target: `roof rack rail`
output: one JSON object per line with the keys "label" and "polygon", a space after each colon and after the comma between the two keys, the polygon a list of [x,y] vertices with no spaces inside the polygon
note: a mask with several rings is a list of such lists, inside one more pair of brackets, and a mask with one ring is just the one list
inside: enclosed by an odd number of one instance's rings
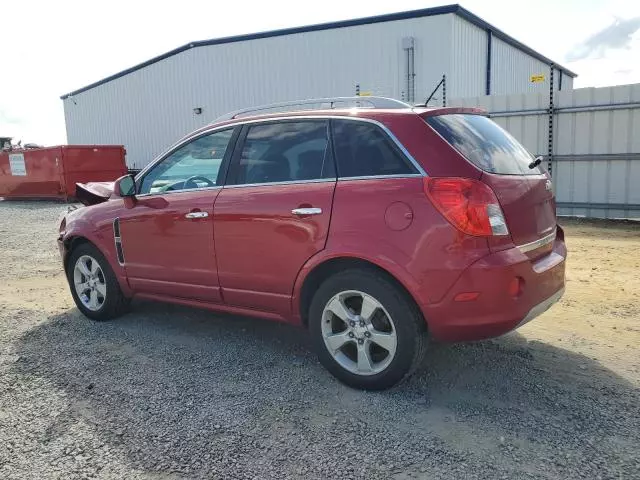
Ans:
{"label": "roof rack rail", "polygon": [[337,97],[321,98],[282,102],[242,109],[227,113],[217,118],[215,121],[231,120],[241,115],[254,112],[259,112],[272,109],[286,107],[306,105],[329,104],[330,109],[336,108],[335,104],[340,103],[355,103],[358,108],[362,104],[369,104],[372,108],[387,109],[391,109],[412,108],[412,106],[404,102],[386,97],[366,96],[356,96],[354,97]]}

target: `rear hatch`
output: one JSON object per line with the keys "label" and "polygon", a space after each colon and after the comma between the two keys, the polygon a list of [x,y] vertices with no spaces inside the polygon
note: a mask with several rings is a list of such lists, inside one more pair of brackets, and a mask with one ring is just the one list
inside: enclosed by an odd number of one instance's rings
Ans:
{"label": "rear hatch", "polygon": [[528,245],[532,251],[538,245],[533,243],[546,239],[552,242],[556,227],[555,201],[551,181],[548,175],[537,163],[535,157],[524,148],[515,138],[486,116],[468,113],[456,113],[430,116],[425,117],[428,124],[435,130],[468,161],[483,171],[480,181],[491,187],[500,203],[512,240],[518,246]]}

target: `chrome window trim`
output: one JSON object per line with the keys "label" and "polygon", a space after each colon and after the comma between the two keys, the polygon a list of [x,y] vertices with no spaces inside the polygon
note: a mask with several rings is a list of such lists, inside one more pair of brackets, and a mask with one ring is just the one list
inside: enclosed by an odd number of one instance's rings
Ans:
{"label": "chrome window trim", "polygon": [[337,178],[335,177],[323,179],[293,180],[289,181],[269,182],[259,183],[226,185],[220,188],[226,189],[233,188],[269,186],[304,184],[313,183],[331,183],[356,180],[390,179],[415,178],[423,178],[421,174],[415,173],[417,174],[400,174],[378,175],[351,177],[345,177]]}
{"label": "chrome window trim", "polygon": [[330,178],[322,179],[296,180],[273,182],[256,183],[246,184],[240,184],[226,185],[221,188],[227,189],[232,188],[253,187],[268,186],[291,185],[297,184],[318,183],[335,183],[337,179],[334,177]]}
{"label": "chrome window trim", "polygon": [[224,187],[215,185],[217,186],[196,188],[177,190],[166,191],[149,193],[141,194],[136,194],[136,198],[143,198],[151,196],[182,193],[189,192],[213,190],[221,189]]}
{"label": "chrome window trim", "polygon": [[420,176],[429,176],[423,168],[391,131],[388,127],[376,120],[367,118],[336,115],[292,115],[288,116],[244,120],[246,119],[240,119],[236,122],[219,126],[213,125],[206,129],[195,132],[173,144],[171,147],[158,156],[138,173],[135,178],[136,182],[143,177],[145,173],[163,160],[171,153],[197,137],[208,135],[224,130],[235,128],[239,126],[260,123],[277,122],[283,120],[344,120],[365,122],[373,124],[381,128],[401,151],[419,173]]}
{"label": "chrome window trim", "polygon": [[338,180],[339,182],[355,180],[360,180],[383,179],[391,179],[414,178],[421,178],[425,176],[421,174],[418,173],[414,174],[400,174],[378,175],[361,176],[347,177],[340,177]]}
{"label": "chrome window trim", "polygon": [[534,250],[554,241],[558,230],[554,228],[554,231],[550,234],[537,240],[521,245],[516,246],[522,253],[526,253],[530,251]]}

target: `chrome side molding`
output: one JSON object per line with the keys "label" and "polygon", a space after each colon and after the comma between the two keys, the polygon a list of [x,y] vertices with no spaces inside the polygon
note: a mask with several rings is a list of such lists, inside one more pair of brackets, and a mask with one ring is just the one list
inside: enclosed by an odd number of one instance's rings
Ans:
{"label": "chrome side molding", "polygon": [[555,240],[557,231],[554,227],[554,231],[550,234],[537,240],[522,245],[516,246],[523,254],[536,249],[553,242]]}

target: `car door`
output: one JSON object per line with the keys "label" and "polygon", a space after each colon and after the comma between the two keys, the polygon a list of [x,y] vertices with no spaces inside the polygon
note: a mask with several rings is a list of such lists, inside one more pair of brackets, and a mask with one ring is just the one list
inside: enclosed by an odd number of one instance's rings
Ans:
{"label": "car door", "polygon": [[218,260],[219,279],[225,302],[231,305],[262,310],[286,316],[290,311],[290,299],[297,274],[308,259],[325,247],[331,213],[333,194],[336,182],[335,167],[329,141],[328,120],[283,120],[248,124],[243,128],[225,186],[216,200],[214,211],[214,231]]}
{"label": "car door", "polygon": [[213,210],[215,199],[219,195],[235,138],[233,129],[225,129],[190,139],[177,147],[164,158],[137,178],[137,195],[119,219],[124,265],[130,285],[135,292],[180,298],[219,302],[221,298],[217,273],[217,263],[214,242]]}

